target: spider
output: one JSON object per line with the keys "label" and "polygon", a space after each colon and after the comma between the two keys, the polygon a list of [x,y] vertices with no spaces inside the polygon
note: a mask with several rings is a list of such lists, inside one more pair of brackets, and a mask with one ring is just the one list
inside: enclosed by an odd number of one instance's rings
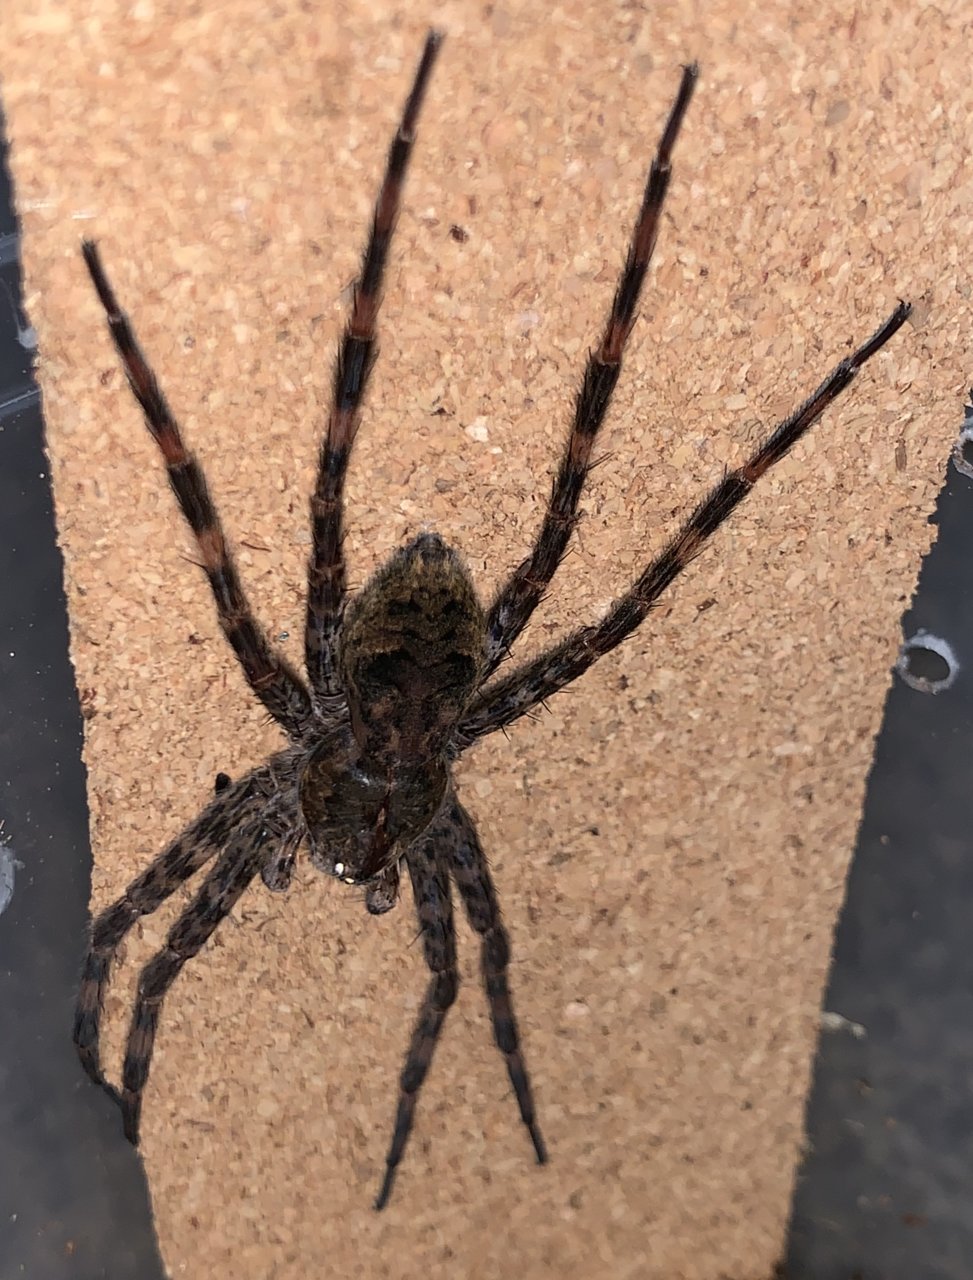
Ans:
{"label": "spider", "polygon": [[[390,1147],[375,1209],[386,1206],[412,1128],[416,1103],[458,983],[452,896],[454,888],[481,943],[481,966],[495,1037],[538,1162],[547,1160],[508,985],[510,950],[491,873],[472,819],[455,792],[450,771],[461,753],[484,736],[506,727],[569,685],[638,628],[665,590],[770,468],[784,456],[905,321],[911,308],[903,301],[867,342],[839,362],[804,404],[778,426],[738,469],[727,472],[600,622],[577,629],[538,657],[492,680],[547,590],[571,539],[596,440],[607,413],[654,246],[671,172],[671,155],[697,80],[697,65],[685,66],[649,175],[603,336],[590,353],[567,441],[533,548],[484,609],[462,558],[435,533],[422,533],[397,550],[350,601],[343,555],[343,488],[376,347],[376,327],[383,277],[421,107],[443,36],[429,34],[388,157],[334,374],[329,418],[311,505],[312,543],[308,569],[304,677],[276,651],[252,614],[209,489],[109,283],[95,244],[86,240],[81,250],[128,381],[165,463],[171,487],[196,540],[223,630],[251,689],[288,738],[287,746],[235,782],[222,775],[207,806],[93,923],[78,996],[73,1038],[86,1073],[120,1103],[126,1137],[138,1144],[140,1111],[163,1001],[181,970],[201,949],[258,874],[269,891],[286,891],[302,844],[315,868],[347,885],[363,886],[367,911],[379,915],[396,906],[403,864],[410,880],[430,980],[402,1070]],[[112,961],[128,930],[215,858],[197,893],[139,976],[119,1089],[106,1082],[100,1062],[99,1024]]]}

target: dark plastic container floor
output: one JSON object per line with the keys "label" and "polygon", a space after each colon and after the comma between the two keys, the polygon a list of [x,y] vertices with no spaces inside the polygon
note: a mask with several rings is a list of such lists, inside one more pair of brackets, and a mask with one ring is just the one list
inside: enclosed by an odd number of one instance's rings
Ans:
{"label": "dark plastic container floor", "polygon": [[[973,732],[973,481],[950,464],[934,517],[939,536],[922,566],[916,596],[902,623],[906,641],[926,632],[918,675],[944,675],[948,666],[929,649],[938,640],[953,650],[952,684],[938,693],[921,692],[896,677],[885,707],[824,1008],[847,1021],[822,1034],[808,1113],[810,1149],[796,1192],[788,1253],[787,1280],[972,1280],[973,1264],[973,870],[971,817]],[[958,407],[946,405],[943,418],[954,417],[957,438],[965,423]]]}
{"label": "dark plastic container floor", "polygon": [[165,1273],[157,1253],[143,1169],[133,1149],[122,1139],[114,1104],[81,1076],[70,1038],[74,995],[85,939],[91,868],[79,705],[68,655],[67,615],[44,441],[40,399],[32,375],[33,335],[22,311],[18,229],[13,214],[5,141],[0,118],[0,822],[0,981],[0,1279],[5,1280],[161,1280]]}

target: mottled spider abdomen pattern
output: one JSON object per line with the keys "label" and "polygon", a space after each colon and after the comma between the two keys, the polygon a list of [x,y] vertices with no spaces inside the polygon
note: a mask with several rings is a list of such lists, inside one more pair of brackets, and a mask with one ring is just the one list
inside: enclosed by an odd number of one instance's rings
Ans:
{"label": "mottled spider abdomen pattern", "polygon": [[367,757],[383,763],[425,759],[443,754],[459,719],[478,688],[486,650],[485,617],[463,559],[435,533],[423,533],[401,548],[379,569],[349,605],[342,623],[341,664],[353,731]]}
{"label": "mottled spider abdomen pattern", "polygon": [[[311,504],[311,540],[305,626],[305,678],[278,653],[252,612],[201,467],[189,450],[91,243],[82,248],[117,351],[165,462],[176,499],[196,539],[222,627],[251,689],[290,740],[288,747],[236,782],[218,779],[216,797],[94,922],[80,984],[73,1037],[87,1075],[119,1100],[127,1137],[135,1143],[163,999],[187,961],[196,956],[257,875],[275,892],[288,889],[298,849],[306,844],[312,865],[338,880],[364,887],[365,906],[377,916],[396,905],[402,866],[407,870],[430,979],[400,1077],[393,1131],[375,1208],[386,1206],[412,1128],[417,1101],[459,981],[453,902],[454,892],[481,944],[480,965],[496,1042],[538,1163],[547,1160],[509,988],[510,947],[486,855],[450,778],[451,765],[476,739],[506,727],[572,683],[635,630],[766,471],[780,461],[907,319],[910,307],[901,302],[872,337],[841,360],[809,398],[762,441],[739,468],[727,472],[603,617],[496,680],[491,680],[551,584],[578,519],[578,505],[633,328],[671,177],[671,155],[699,75],[695,64],[686,67],[647,178],[630,243],[600,342],[592,348],[542,523],[533,544],[484,613],[464,562],[436,533],[421,533],[388,560],[349,603],[343,547],[343,491],[375,348],[382,281],[421,105],[443,37],[429,33],[389,156],[332,381],[331,408]],[[99,1062],[100,1023],[113,960],[128,931],[199,871],[199,888],[139,977],[119,1090],[107,1082]]]}

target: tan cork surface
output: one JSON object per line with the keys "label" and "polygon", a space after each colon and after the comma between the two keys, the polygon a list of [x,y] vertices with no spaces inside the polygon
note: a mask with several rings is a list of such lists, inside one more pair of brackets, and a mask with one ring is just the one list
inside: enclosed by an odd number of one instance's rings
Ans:
{"label": "tan cork surface", "polygon": [[[536,1168],[490,1034],[471,936],[462,925],[463,986],[421,1100],[417,1128],[388,1211],[373,1215],[402,1057],[426,980],[409,900],[380,921],[366,917],[357,895],[301,866],[287,898],[254,888],[168,997],[146,1101],[142,1143],[164,1257],[176,1277],[578,1277],[767,1280],[783,1241],[826,965],[892,659],[970,371],[971,105],[968,5],[717,0],[714,4],[353,3],[42,0],[5,14],[2,76],[71,613],[73,657],[86,712],[96,908],[105,905],[207,799],[220,769],[237,776],[278,745],[219,636],[211,602],[152,445],[122,378],[78,252],[81,235],[93,235],[192,444],[202,456],[259,616],[299,662],[309,492],[335,347],[388,141],[429,22],[448,31],[421,127],[382,311],[382,350],[350,476],[348,553],[356,583],[409,534],[433,526],[465,552],[485,598],[524,553],[537,526],[587,348],[601,326],[649,160],[684,61],[699,58],[703,74],[679,146],[659,247],[574,550],[521,648],[526,653],[601,612],[702,492],[904,296],[916,303],[913,319],[743,508],[640,633],[540,716],[476,747],[458,776],[492,858],[514,946],[513,984],[552,1162]],[[186,896],[132,933],[107,1004],[108,1063],[115,1074],[135,976]]]}

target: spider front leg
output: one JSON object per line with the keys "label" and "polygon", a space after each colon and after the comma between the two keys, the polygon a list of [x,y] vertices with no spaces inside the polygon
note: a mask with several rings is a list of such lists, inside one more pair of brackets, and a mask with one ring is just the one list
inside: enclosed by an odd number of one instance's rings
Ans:
{"label": "spider front leg", "polygon": [[206,877],[194,898],[169,931],[165,946],[141,970],[127,1042],[119,1097],[125,1135],[136,1146],[139,1140],[139,1125],[142,1097],[149,1074],[155,1039],[164,998],[184,965],[199,952],[242,895],[258,872],[274,857],[280,842],[280,818],[264,814],[249,823],[231,840]]}
{"label": "spider front leg", "polygon": [[603,336],[597,348],[590,353],[582,385],[577,397],[573,424],[553,485],[545,516],[530,556],[519,565],[493,602],[487,618],[488,649],[484,680],[496,669],[526,625],[550,583],[564,555],[577,519],[577,506],[591,466],[592,449],[606,415],[620,372],[625,346],[635,322],[637,304],[656,242],[659,221],[670,180],[672,151],[698,77],[698,67],[694,64],[684,68],[681,84],[649,172],[638,217]]}
{"label": "spider front leg", "polygon": [[379,1211],[387,1205],[398,1167],[412,1129],[418,1094],[427,1074],[447,1012],[455,1000],[459,982],[452,908],[448,876],[439,857],[434,823],[429,832],[408,849],[405,859],[409,870],[426,962],[433,975],[413,1032],[400,1082],[400,1088],[392,1139],[386,1160],[386,1172],[374,1206]]}
{"label": "spider front leg", "polygon": [[492,1018],[495,1041],[504,1058],[523,1122],[530,1135],[538,1163],[547,1163],[546,1147],[537,1121],[529,1078],[519,1041],[519,1035],[507,977],[510,955],[509,939],[501,919],[499,904],[487,861],[471,817],[455,797],[448,806],[444,820],[444,854],[464,904],[470,925],[482,939],[481,965]]}
{"label": "spider front leg", "polygon": [[102,1075],[99,1047],[101,1013],[115,952],[138,918],[154,913],[182,883],[189,879],[226,845],[238,823],[251,819],[255,807],[266,802],[261,797],[261,786],[269,783],[269,770],[256,770],[235,784],[228,783],[207,807],[127,888],[123,895],[98,915],[93,923],[78,992],[73,1037],[81,1063],[91,1080],[115,1094]]}
{"label": "spider front leg", "polygon": [[[291,839],[282,843],[265,865],[261,869],[261,878],[268,890],[274,893],[286,893],[292,883],[298,849],[304,833],[297,831]],[[214,785],[215,794],[218,795],[231,785],[232,779],[224,772],[218,772]]]}
{"label": "spider front leg", "polygon": [[426,962],[434,974],[413,1033],[402,1077],[392,1142],[388,1153],[386,1174],[374,1207],[381,1210],[387,1204],[397,1170],[411,1132],[418,1094],[429,1068],[446,1015],[457,994],[458,976],[449,875],[455,880],[472,927],[482,938],[482,969],[492,1017],[495,1040],[504,1057],[523,1121],[531,1136],[538,1163],[546,1163],[546,1148],[537,1122],[529,1078],[519,1044],[519,1035],[508,986],[509,944],[488,866],[472,821],[455,797],[450,797],[426,833],[406,854],[423,940]]}

